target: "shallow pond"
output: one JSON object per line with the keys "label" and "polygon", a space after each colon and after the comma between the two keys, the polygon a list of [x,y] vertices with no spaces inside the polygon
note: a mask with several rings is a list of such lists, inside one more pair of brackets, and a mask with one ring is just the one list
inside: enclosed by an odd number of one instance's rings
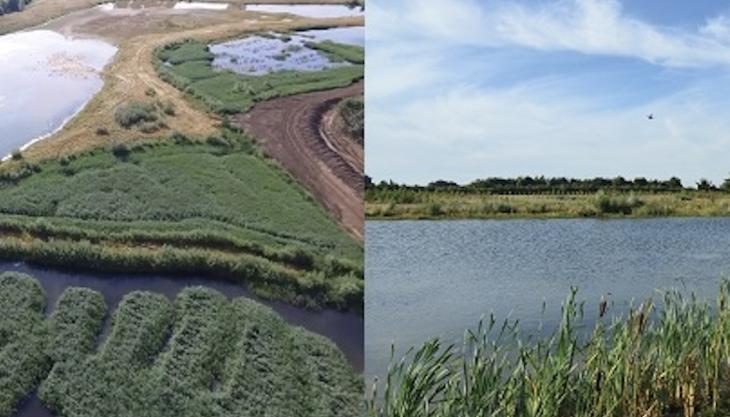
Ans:
{"label": "shallow pond", "polygon": [[[47,314],[51,313],[59,297],[67,287],[87,287],[101,292],[104,296],[109,311],[114,311],[124,295],[137,290],[154,292],[164,294],[171,300],[184,288],[192,286],[205,286],[217,290],[230,298],[243,297],[251,298],[269,306],[284,318],[290,324],[302,327],[327,337],[339,346],[355,368],[359,370],[363,370],[363,318],[355,313],[347,313],[331,310],[311,311],[280,302],[261,300],[249,294],[242,285],[231,282],[209,279],[202,276],[181,276],[81,273],[33,266],[23,263],[0,262],[0,272],[14,271],[26,273],[38,279],[44,288],[47,295]],[[33,394],[22,405],[15,417],[51,417],[52,415]],[[110,321],[106,320],[102,336],[102,340],[109,331]]]}
{"label": "shallow pond", "polygon": [[228,3],[221,3],[199,2],[179,2],[174,5],[173,9],[192,10],[224,10],[228,9],[229,5]]}
{"label": "shallow pond", "polygon": [[323,18],[355,16],[364,16],[365,12],[361,7],[352,7],[345,5],[308,5],[264,4],[258,4],[254,5],[246,5],[245,10],[249,11],[267,13],[284,13],[307,17]]}
{"label": "shallow pond", "polygon": [[[250,36],[237,40],[211,45],[209,49],[215,56],[212,64],[215,68],[231,70],[242,75],[256,76],[281,71],[305,71],[310,72],[350,65],[348,62],[336,62],[332,60],[325,54],[307,46],[307,43],[325,40],[323,33],[310,33],[314,32],[329,32],[329,30],[311,31],[288,35],[276,34],[269,34],[261,36]],[[332,33],[331,37],[344,36]]]}
{"label": "shallow pond", "polygon": [[38,30],[0,36],[0,130],[3,134],[0,138],[0,157],[6,156],[16,149],[20,149],[32,142],[57,130],[83,107],[102,87],[101,71],[117,51],[115,47],[102,41],[83,39],[72,39],[52,31]]}
{"label": "shallow pond", "polygon": [[436,336],[458,342],[466,328],[474,328],[482,316],[494,313],[498,322],[507,318],[520,320],[522,330],[534,334],[542,326],[545,331],[551,331],[558,324],[561,305],[573,285],[579,288],[578,299],[586,302],[585,326],[593,326],[601,296],[605,296],[614,303],[610,310],[614,314],[625,314],[631,303],[656,294],[656,289],[684,289],[714,301],[722,276],[730,271],[730,218],[682,218],[678,219],[606,220],[577,219],[573,220],[423,221],[366,222],[366,375],[383,375],[389,360],[391,343],[401,351]]}

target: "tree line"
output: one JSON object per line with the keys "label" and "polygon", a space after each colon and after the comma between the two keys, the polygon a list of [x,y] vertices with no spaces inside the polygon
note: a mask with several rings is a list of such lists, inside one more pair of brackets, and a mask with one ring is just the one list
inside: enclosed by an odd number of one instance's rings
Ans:
{"label": "tree line", "polygon": [[621,176],[610,178],[597,177],[587,179],[565,178],[567,177],[524,176],[513,178],[492,177],[476,180],[466,184],[459,184],[455,182],[446,180],[439,180],[431,182],[426,185],[408,185],[395,182],[391,180],[376,183],[367,175],[365,179],[366,190],[371,192],[386,191],[428,191],[470,193],[515,194],[574,194],[593,193],[603,190],[634,192],[676,192],[691,189],[697,189],[703,191],[730,191],[730,178],[725,179],[718,187],[707,179],[702,179],[695,183],[693,187],[686,187],[678,177],[672,177],[666,180],[650,179],[639,177],[632,179],[627,179]]}

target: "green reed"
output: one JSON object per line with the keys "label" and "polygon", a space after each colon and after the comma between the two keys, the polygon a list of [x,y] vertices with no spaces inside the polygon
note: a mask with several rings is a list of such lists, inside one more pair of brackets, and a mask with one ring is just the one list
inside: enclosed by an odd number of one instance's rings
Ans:
{"label": "green reed", "polygon": [[585,306],[576,302],[576,290],[572,291],[563,306],[560,326],[548,336],[528,337],[520,332],[518,323],[504,321],[500,327],[493,318],[481,321],[476,329],[466,331],[461,349],[454,346],[445,346],[437,339],[427,342],[419,350],[410,350],[399,362],[393,362],[382,384],[376,382],[368,401],[369,415],[375,417],[494,417],[509,416],[532,417],[597,417],[718,416],[730,412],[730,402],[722,400],[730,395],[730,308],[728,304],[730,280],[721,284],[716,306],[676,291],[664,292],[657,307],[652,299],[647,300],[624,315],[611,319],[607,313],[609,306],[606,300],[599,302],[596,325],[590,332],[580,328]]}

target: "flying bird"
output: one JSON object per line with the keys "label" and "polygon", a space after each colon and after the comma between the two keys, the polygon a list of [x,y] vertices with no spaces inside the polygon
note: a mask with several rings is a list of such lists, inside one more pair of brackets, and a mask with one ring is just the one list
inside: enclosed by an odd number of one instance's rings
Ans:
{"label": "flying bird", "polygon": [[653,120],[654,119],[654,115],[653,114],[649,114],[648,116],[647,114],[647,118],[650,120]]}

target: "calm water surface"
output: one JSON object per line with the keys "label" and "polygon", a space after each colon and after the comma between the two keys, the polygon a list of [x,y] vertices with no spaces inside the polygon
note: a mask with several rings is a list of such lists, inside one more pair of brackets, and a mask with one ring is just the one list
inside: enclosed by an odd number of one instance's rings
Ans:
{"label": "calm water surface", "polygon": [[72,39],[52,31],[38,30],[0,36],[0,133],[0,157],[8,155],[15,149],[21,148],[33,140],[49,134],[58,129],[87,103],[102,87],[100,72],[116,52],[116,48],[109,44],[95,40]]}
{"label": "calm water surface", "polygon": [[[722,275],[730,271],[730,218],[683,218],[679,219],[612,220],[594,220],[426,221],[366,222],[366,375],[382,375],[388,364],[391,343],[401,350],[437,336],[458,342],[466,327],[475,327],[481,317],[493,312],[498,320],[507,318],[520,319],[522,330],[535,333],[541,324],[546,331],[557,324],[561,305],[573,285],[579,287],[579,299],[586,302],[586,318],[595,317],[597,305],[604,294],[613,302],[613,314],[625,313],[632,300],[638,301],[656,294],[656,289],[674,288],[691,290],[701,297],[715,298]],[[547,307],[543,315],[543,301]]]}
{"label": "calm water surface", "polygon": [[231,70],[242,75],[257,76],[282,71],[320,71],[325,69],[353,65],[348,62],[331,60],[326,54],[307,46],[308,43],[328,40],[364,46],[364,28],[360,27],[347,28],[303,31],[290,35],[284,35],[272,33],[265,36],[249,36],[241,39],[210,45],[209,50],[215,57],[212,64],[215,68]]}
{"label": "calm water surface", "polygon": [[[182,289],[192,286],[204,286],[215,289],[230,298],[245,297],[254,299],[269,306],[284,318],[290,324],[302,327],[327,337],[337,344],[357,370],[363,370],[363,318],[353,313],[345,313],[333,310],[311,311],[280,302],[264,301],[248,293],[243,286],[231,282],[209,279],[202,276],[178,276],[83,273],[64,271],[33,266],[23,263],[0,262],[0,273],[10,271],[22,272],[31,275],[40,281],[47,295],[47,314],[51,314],[56,303],[63,291],[70,287],[85,287],[95,289],[103,294],[109,311],[114,311],[124,295],[137,290],[161,293],[173,300]],[[52,417],[50,411],[40,402],[36,396],[32,395],[22,405],[15,417]],[[102,336],[102,340],[109,331],[110,320],[106,320]]]}

